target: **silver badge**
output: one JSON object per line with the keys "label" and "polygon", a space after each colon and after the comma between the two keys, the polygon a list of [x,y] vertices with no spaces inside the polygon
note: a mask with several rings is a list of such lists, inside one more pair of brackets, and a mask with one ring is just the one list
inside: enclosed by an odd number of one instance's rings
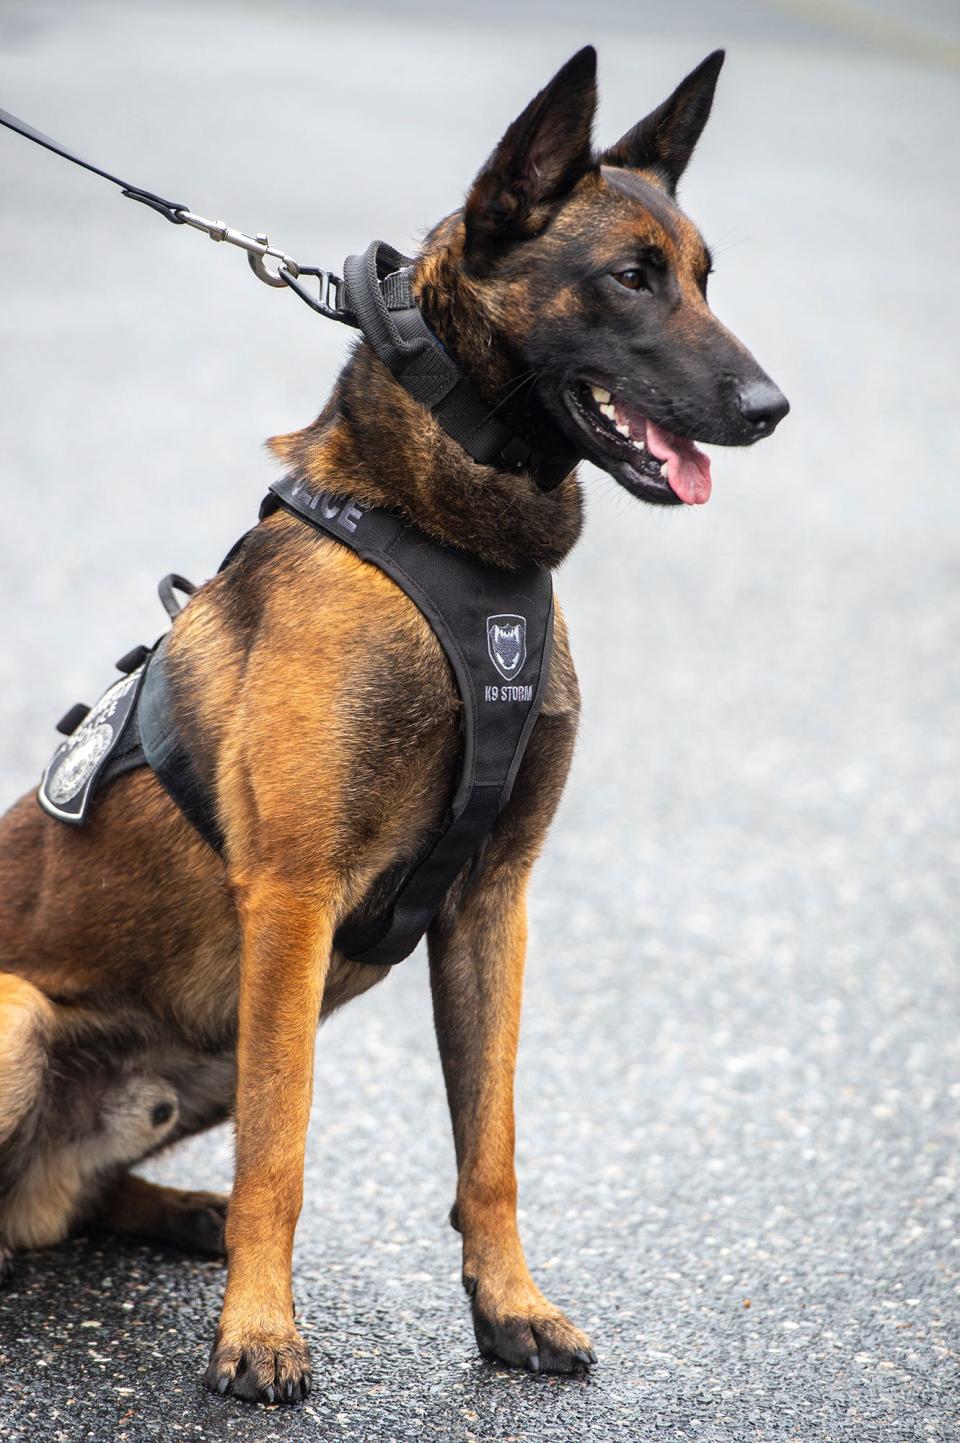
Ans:
{"label": "silver badge", "polygon": [[520,672],[526,660],[526,620],[523,616],[512,614],[498,614],[487,618],[486,624],[488,652],[496,669],[505,680],[510,681]]}
{"label": "silver badge", "polygon": [[108,725],[96,725],[91,729],[85,721],[63,749],[56,769],[46,782],[46,791],[52,800],[61,805],[74,797],[83,787],[108,749],[113,738],[113,729]]}
{"label": "silver badge", "polygon": [[[113,719],[121,701],[138,684],[142,670],[142,666],[112,685],[90,711],[74,732],[57,750],[40,787],[54,805],[64,806],[81,792],[114,742],[116,729]],[[121,727],[127,716],[128,708],[124,707],[118,720]]]}

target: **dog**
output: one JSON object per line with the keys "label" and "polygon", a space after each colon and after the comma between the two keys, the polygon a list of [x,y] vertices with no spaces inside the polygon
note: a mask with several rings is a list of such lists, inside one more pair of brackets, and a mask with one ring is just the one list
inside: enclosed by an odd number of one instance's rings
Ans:
{"label": "dog", "polygon": [[[299,1402],[311,1388],[310,1354],[295,1325],[290,1255],[300,1208],[316,1025],[390,970],[351,959],[333,944],[339,925],[364,911],[418,851],[445,808],[461,745],[461,699],[446,657],[425,617],[389,576],[278,507],[250,533],[235,560],[193,595],[168,634],[175,711],[195,768],[213,797],[225,841],[222,856],[197,833],[148,767],[128,772],[106,787],[85,827],[62,826],[26,795],[0,821],[0,1262],[87,1228],[227,1257],[225,1300],[205,1376],[210,1389],[249,1400]],[[605,151],[593,149],[596,54],[589,46],[570,60],[509,127],[457,210],[430,231],[412,267],[412,292],[427,325],[496,412],[526,438],[560,434],[575,457],[559,484],[541,489],[524,468],[477,464],[401,385],[364,340],[353,351],[317,421],[270,444],[307,491],[350,495],[407,519],[435,541],[501,570],[558,565],[582,530],[577,458],[591,461],[649,505],[703,504],[710,494],[710,465],[696,441],[742,447],[770,434],[789,409],[785,397],[707,306],[710,254],[675,193],[710,111],[724,53],[709,55],[665,102]],[[560,610],[540,711],[509,800],[479,852],[451,885],[428,929],[429,966],[439,1047],[452,1120],[458,1179],[450,1221],[462,1236],[464,1282],[481,1353],[534,1371],[579,1372],[597,1362],[590,1339],[547,1300],[530,1275],[517,1229],[513,1098],[530,874],[565,782],[577,727],[580,695]],[[236,1168],[231,1198],[155,1186],[129,1170],[147,1155],[235,1116]],[[509,679],[525,643],[515,615],[490,617],[491,659]]]}

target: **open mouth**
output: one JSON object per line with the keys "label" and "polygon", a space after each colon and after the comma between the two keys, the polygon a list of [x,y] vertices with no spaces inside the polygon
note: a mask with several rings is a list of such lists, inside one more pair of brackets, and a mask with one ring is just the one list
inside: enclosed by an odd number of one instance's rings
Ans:
{"label": "open mouth", "polygon": [[692,441],[661,427],[600,385],[580,379],[564,393],[564,398],[574,419],[593,441],[590,457],[633,494],[655,504],[704,504],[711,494],[710,460]]}

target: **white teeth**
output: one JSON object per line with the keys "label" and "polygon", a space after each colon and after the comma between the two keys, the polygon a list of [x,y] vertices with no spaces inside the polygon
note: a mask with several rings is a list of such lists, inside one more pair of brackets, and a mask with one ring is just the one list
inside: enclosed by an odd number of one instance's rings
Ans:
{"label": "white teeth", "polygon": [[617,422],[615,428],[620,434],[630,440],[630,433],[629,424],[622,422]]}
{"label": "white teeth", "polygon": [[668,463],[665,461],[661,463],[659,470],[662,478],[667,479],[669,470]]}
{"label": "white teeth", "polygon": [[611,401],[611,393],[605,389],[596,385],[592,385],[591,388],[593,397],[596,403],[600,406]]}
{"label": "white teeth", "polygon": [[639,451],[645,451],[646,449],[645,442],[641,439],[635,439],[631,438],[633,446]]}
{"label": "white teeth", "polygon": [[602,414],[612,420],[615,420],[615,407],[611,404],[601,404],[599,408]]}

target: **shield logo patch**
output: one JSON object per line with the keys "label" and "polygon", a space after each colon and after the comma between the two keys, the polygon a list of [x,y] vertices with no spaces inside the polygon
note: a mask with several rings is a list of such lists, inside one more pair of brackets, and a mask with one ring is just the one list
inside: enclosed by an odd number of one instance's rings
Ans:
{"label": "shield logo patch", "polygon": [[512,614],[499,614],[486,618],[487,644],[490,657],[499,674],[507,681],[514,679],[522,668],[526,659],[526,620],[523,616]]}
{"label": "shield logo patch", "polygon": [[124,733],[144,675],[143,665],[114,683],[87,714],[74,731],[56,750],[42,778],[38,798],[43,809],[60,820],[77,824],[84,821],[97,781]]}

